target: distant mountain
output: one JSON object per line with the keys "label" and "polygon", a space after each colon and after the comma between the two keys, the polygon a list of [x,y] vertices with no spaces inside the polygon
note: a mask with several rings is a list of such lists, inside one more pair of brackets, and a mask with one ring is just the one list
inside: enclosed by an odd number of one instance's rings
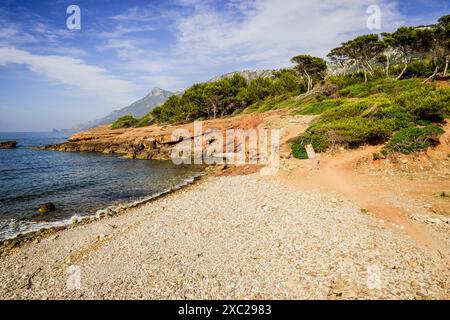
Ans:
{"label": "distant mountain", "polygon": [[162,89],[154,87],[148,95],[126,107],[112,112],[105,117],[87,122],[78,126],[76,130],[87,130],[95,127],[100,125],[113,123],[115,121],[119,118],[125,115],[132,115],[137,118],[139,118],[143,116],[157,106],[163,103],[171,96],[178,93],[171,92]]}
{"label": "distant mountain", "polygon": [[208,82],[212,82],[227,78],[229,78],[236,74],[240,74],[242,76],[247,80],[250,81],[256,78],[261,77],[272,77],[275,70],[245,70],[243,71],[236,71],[232,72],[222,75],[217,76],[208,81]]}

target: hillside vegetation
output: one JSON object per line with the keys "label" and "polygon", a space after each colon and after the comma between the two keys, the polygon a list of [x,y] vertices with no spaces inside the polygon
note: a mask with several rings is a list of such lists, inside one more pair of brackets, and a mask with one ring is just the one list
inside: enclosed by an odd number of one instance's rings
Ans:
{"label": "hillside vegetation", "polygon": [[293,57],[291,68],[274,71],[271,77],[258,77],[249,81],[237,74],[211,82],[196,84],[184,91],[182,95],[172,96],[164,103],[140,119],[121,118],[112,127],[144,126],[154,123],[171,124],[234,116],[243,113],[263,112],[283,108],[290,108],[293,113],[319,115],[318,120],[309,127],[306,133],[292,140],[292,149],[295,157],[306,158],[305,145],[311,144],[317,152],[322,152],[333,146],[357,147],[364,144],[387,144],[382,153],[398,152],[411,153],[437,143],[442,130],[438,129],[450,114],[450,89],[448,85],[438,85],[434,80],[438,78],[448,81],[447,72],[450,56],[450,14],[440,18],[437,24],[426,27],[402,27],[392,33],[363,35],[342,44],[328,54],[328,65],[323,59],[303,54]]}

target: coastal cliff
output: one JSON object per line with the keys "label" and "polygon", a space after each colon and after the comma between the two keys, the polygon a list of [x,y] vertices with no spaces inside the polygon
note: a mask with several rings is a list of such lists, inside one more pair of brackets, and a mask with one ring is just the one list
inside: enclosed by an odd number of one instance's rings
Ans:
{"label": "coastal cliff", "polygon": [[170,158],[170,154],[173,145],[180,141],[172,141],[171,138],[172,129],[150,128],[110,129],[110,125],[104,125],[93,129],[77,133],[71,136],[66,142],[59,144],[40,147],[40,149],[70,152],[95,152],[117,154],[122,154],[130,158],[166,160]]}
{"label": "coastal cliff", "polygon": [[[111,129],[110,125],[105,125],[89,130],[74,134],[64,143],[39,147],[40,149],[72,152],[95,152],[117,154],[121,154],[128,158],[140,159],[169,160],[174,146],[183,141],[173,136],[174,131],[182,129],[189,133],[185,139],[193,140],[196,135],[201,135],[203,143],[208,143],[208,130],[219,130],[225,137],[225,131],[229,129],[236,129],[245,130],[263,128],[267,129],[274,128],[282,128],[280,139],[281,144],[285,144],[287,140],[305,129],[314,116],[307,116],[297,117],[290,115],[289,110],[280,110],[261,114],[240,115],[236,117],[211,120],[201,122],[202,129],[200,133],[195,132],[193,123],[166,126],[156,125],[138,128]],[[236,149],[241,146],[237,143]]]}

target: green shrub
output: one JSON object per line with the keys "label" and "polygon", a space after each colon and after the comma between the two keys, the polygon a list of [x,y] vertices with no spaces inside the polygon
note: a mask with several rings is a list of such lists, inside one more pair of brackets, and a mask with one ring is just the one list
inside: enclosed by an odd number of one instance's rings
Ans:
{"label": "green shrub", "polygon": [[430,85],[415,90],[403,92],[395,97],[395,101],[406,109],[419,123],[427,122],[442,122],[446,116],[450,115],[450,89],[438,89]]}
{"label": "green shrub", "polygon": [[376,116],[381,119],[390,119],[394,120],[395,126],[394,130],[398,130],[402,128],[413,126],[415,123],[414,118],[405,108],[398,105],[392,104],[394,105],[385,106],[379,109]]}
{"label": "green shrub", "polygon": [[405,154],[408,154],[419,151],[426,150],[428,147],[436,145],[439,143],[439,137],[444,133],[443,129],[434,125],[430,125],[420,128],[414,127],[406,128],[402,129],[396,133],[382,150],[382,154],[386,155],[392,152],[397,152]]}
{"label": "green shrub", "polygon": [[345,88],[340,91],[341,95],[349,97],[355,97],[360,98],[367,97],[374,94],[384,93],[389,96],[393,96],[399,93],[416,89],[422,86],[421,81],[416,79],[410,79],[397,81],[390,79],[382,79],[384,80],[373,81],[366,84],[362,83],[349,86],[350,87]]}
{"label": "green shrub", "polygon": [[237,109],[230,115],[233,117],[238,115],[242,113],[242,110],[241,109]]}
{"label": "green shrub", "polygon": [[338,101],[337,106],[330,108],[323,113],[320,118],[320,122],[327,122],[346,118],[359,116],[367,118],[381,118],[392,117],[394,111],[398,113],[402,112],[406,114],[405,110],[394,103],[383,95],[379,95],[361,99],[349,99],[333,100]]}
{"label": "green shrub", "polygon": [[[411,62],[406,70],[403,75],[403,78],[426,78],[430,76],[434,71],[434,67],[431,61],[427,60],[416,60]],[[403,68],[403,65],[397,65],[390,68],[390,74],[395,75],[401,74],[400,73]]]}
{"label": "green shrub", "polygon": [[323,113],[325,111],[338,106],[342,104],[344,100],[340,99],[324,99],[326,100],[309,103],[300,107],[296,113],[296,114],[305,115],[315,115]]}
{"label": "green shrub", "polygon": [[329,144],[328,138],[324,135],[317,134],[313,135],[308,133],[302,135],[295,138],[291,141],[291,148],[293,156],[299,159],[308,159],[308,157],[305,148],[306,145],[311,144],[316,152],[324,152],[328,148]]}
{"label": "green shrub", "polygon": [[138,119],[137,123],[133,126],[136,127],[141,127],[148,126],[152,124],[154,120],[152,115],[150,114],[152,113],[149,113],[142,117],[143,118]]}
{"label": "green shrub", "polygon": [[378,144],[386,141],[392,134],[396,126],[394,119],[384,118],[386,119],[364,118],[360,116],[353,117],[344,118],[327,122],[320,122],[311,126],[308,130],[309,134],[326,136],[331,144],[344,145],[351,147],[357,147],[363,144]]}
{"label": "green shrub", "polygon": [[328,83],[337,85],[338,87],[342,89],[355,84],[364,83],[364,77],[362,74],[354,73],[352,74],[344,75],[340,75],[330,76],[326,78],[326,82]]}
{"label": "green shrub", "polygon": [[303,141],[307,138],[314,142],[317,135],[319,141],[327,141],[327,144],[322,144],[318,152],[324,151],[330,145],[345,145],[349,147],[357,147],[363,144],[371,144],[373,145],[386,142],[392,135],[397,130],[415,125],[414,117],[403,107],[393,102],[383,94],[380,94],[361,99],[349,98],[343,98],[331,100],[325,100],[321,102],[313,102],[300,108],[300,113],[310,113],[323,111],[317,122],[308,128],[306,137],[303,135],[299,137],[300,141],[292,145],[293,151],[297,157],[301,158],[305,156],[304,145]]}
{"label": "green shrub", "polygon": [[280,109],[287,108],[297,108],[302,106],[303,102],[288,94],[267,98],[264,100],[253,104],[246,108],[243,112],[244,114],[255,113],[267,112],[267,111]]}
{"label": "green shrub", "polygon": [[114,122],[111,127],[112,129],[127,128],[133,127],[139,121],[136,119],[131,115],[125,115]]}

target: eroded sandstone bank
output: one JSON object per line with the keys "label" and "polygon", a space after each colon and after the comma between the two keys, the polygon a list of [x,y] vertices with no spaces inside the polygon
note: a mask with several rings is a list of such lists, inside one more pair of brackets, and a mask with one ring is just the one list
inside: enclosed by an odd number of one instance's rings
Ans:
{"label": "eroded sandstone bank", "polygon": [[201,131],[196,130],[193,123],[178,125],[167,126],[155,125],[139,128],[111,129],[109,125],[100,126],[90,130],[74,134],[65,143],[40,147],[41,149],[63,151],[90,152],[112,153],[121,154],[131,158],[144,159],[166,160],[170,159],[173,147],[182,141],[177,134],[181,130],[188,134],[183,138],[192,140],[197,137],[201,136],[203,144],[208,143],[208,136],[211,130],[218,130],[225,136],[226,130],[233,129],[247,130],[252,129],[281,129],[280,139],[282,144],[292,137],[306,129],[307,125],[314,117],[309,116],[303,117],[293,117],[288,110],[279,110],[262,114],[243,115],[231,118],[210,120],[201,122]]}

